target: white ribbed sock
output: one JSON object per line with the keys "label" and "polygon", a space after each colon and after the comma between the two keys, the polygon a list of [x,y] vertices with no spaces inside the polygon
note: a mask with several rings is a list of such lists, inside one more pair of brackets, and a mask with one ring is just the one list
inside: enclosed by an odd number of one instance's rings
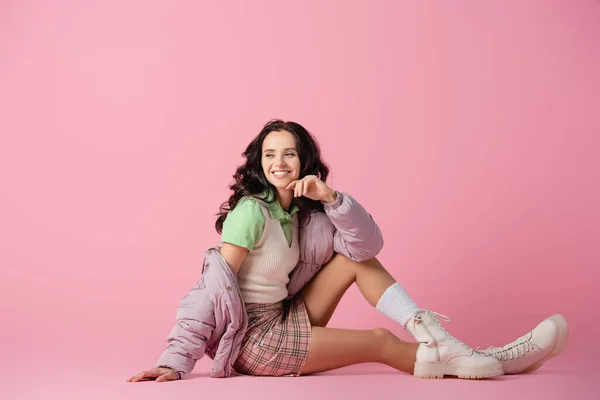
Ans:
{"label": "white ribbed sock", "polygon": [[420,310],[414,302],[408,295],[402,286],[401,286],[396,282],[387,288],[376,305],[376,309],[385,315],[403,326]]}

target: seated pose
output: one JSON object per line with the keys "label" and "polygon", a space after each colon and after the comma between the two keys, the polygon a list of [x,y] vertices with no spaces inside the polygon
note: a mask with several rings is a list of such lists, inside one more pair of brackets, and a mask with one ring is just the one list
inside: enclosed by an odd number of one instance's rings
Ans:
{"label": "seated pose", "polygon": [[[484,351],[475,350],[451,335],[439,321],[450,321],[441,314],[419,308],[402,287],[376,258],[383,245],[381,232],[371,215],[350,194],[334,190],[325,183],[330,168],[322,161],[318,145],[312,135],[298,123],[273,120],[266,125],[244,152],[245,164],[237,168],[230,199],[221,206],[215,229],[221,234],[221,244],[205,252],[201,278],[182,300],[177,312],[177,323],[167,339],[168,346],[154,367],[129,378],[131,382],[153,379],[159,382],[180,379],[192,370],[197,360],[207,354],[214,360],[211,377],[227,377],[235,370],[238,374],[268,376],[299,376],[366,362],[379,362],[419,378],[442,378],[446,376],[474,379],[534,371],[550,358],[559,354],[567,343],[568,329],[565,319],[559,314],[549,317],[528,333],[503,347],[491,347]],[[377,310],[395,321],[414,338],[415,343],[402,341],[387,329],[357,330],[326,328],[327,324],[342,296],[353,283],[357,285],[365,299]]]}

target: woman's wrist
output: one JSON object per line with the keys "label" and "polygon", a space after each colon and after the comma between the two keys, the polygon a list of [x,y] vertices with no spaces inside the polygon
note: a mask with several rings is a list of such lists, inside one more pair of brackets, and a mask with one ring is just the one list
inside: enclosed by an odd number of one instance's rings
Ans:
{"label": "woman's wrist", "polygon": [[321,201],[326,204],[334,203],[337,199],[337,191],[336,191],[332,189],[330,194],[329,194]]}
{"label": "woman's wrist", "polygon": [[182,379],[182,373],[169,366],[165,365],[159,365],[158,368],[161,368],[168,369],[174,373],[177,377],[178,380]]}

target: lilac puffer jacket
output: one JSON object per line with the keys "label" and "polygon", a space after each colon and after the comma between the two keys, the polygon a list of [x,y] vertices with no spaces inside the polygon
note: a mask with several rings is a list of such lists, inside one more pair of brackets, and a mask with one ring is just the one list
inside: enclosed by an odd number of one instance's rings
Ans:
{"label": "lilac puffer jacket", "polygon": [[[227,377],[231,374],[233,365],[238,355],[247,327],[247,314],[237,282],[236,275],[219,252],[220,246],[208,249],[204,256],[202,277],[182,300],[177,311],[177,323],[167,338],[168,346],[156,364],[174,369],[181,376],[192,371],[196,362],[206,354],[213,360],[212,377]],[[313,211],[309,224],[301,228],[299,237],[300,243],[300,261],[292,273],[288,285],[289,298],[295,296],[332,257],[335,251],[355,261],[364,261],[376,256],[383,247],[383,239],[379,228],[371,216],[356,200],[346,193],[338,192],[335,203],[325,204],[325,213]]]}

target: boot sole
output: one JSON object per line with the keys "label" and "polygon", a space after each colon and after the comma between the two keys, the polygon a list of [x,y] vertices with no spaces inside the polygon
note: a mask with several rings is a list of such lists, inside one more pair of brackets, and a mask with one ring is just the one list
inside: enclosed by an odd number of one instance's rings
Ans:
{"label": "boot sole", "polygon": [[445,376],[455,376],[462,379],[484,379],[502,375],[504,374],[504,372],[501,364],[477,368],[467,368],[449,364],[444,364],[421,362],[416,362],[414,369],[414,377],[422,379],[441,379]]}
{"label": "boot sole", "polygon": [[566,320],[563,316],[559,314],[555,314],[548,318],[550,320],[556,324],[558,329],[558,337],[556,345],[550,353],[542,359],[523,371],[523,373],[529,373],[533,372],[538,369],[542,366],[544,362],[560,354],[563,350],[566,345],[568,339],[569,333],[568,325]]}

